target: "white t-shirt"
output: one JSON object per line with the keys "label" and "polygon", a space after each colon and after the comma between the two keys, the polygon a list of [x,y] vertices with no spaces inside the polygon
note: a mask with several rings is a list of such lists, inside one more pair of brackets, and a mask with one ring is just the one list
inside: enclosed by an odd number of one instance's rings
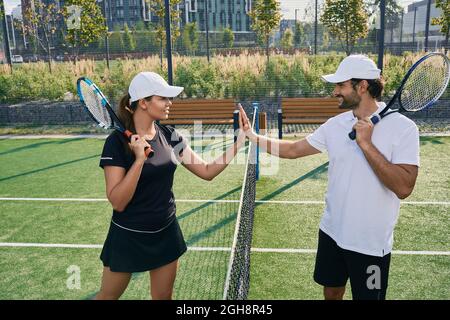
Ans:
{"label": "white t-shirt", "polygon": [[[340,248],[374,256],[384,256],[392,250],[393,238],[393,232],[399,213],[400,201],[394,193],[384,186],[375,174],[355,140],[350,140],[348,134],[357,120],[352,111],[348,111],[332,118],[322,125],[313,133],[306,138],[310,145],[323,152],[328,152],[329,159],[328,178],[328,189],[326,195],[326,207],[320,223],[320,229],[334,239]],[[372,137],[372,142],[388,161],[394,164],[402,164],[419,165],[419,132],[414,122],[399,113],[395,113],[387,116],[374,126]],[[378,113],[387,105],[383,103],[378,103]]]}

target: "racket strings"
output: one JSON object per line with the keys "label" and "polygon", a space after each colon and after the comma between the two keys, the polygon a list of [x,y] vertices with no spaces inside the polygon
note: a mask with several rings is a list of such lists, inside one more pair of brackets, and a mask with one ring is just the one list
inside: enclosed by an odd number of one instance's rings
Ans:
{"label": "racket strings", "polygon": [[104,127],[108,128],[112,126],[112,121],[110,116],[106,109],[103,105],[101,96],[97,94],[94,90],[92,86],[83,81],[82,81],[80,86],[80,90],[83,97],[83,99],[88,110],[97,121]]}
{"label": "racket strings", "polygon": [[446,58],[439,55],[435,55],[426,59],[422,62],[414,69],[405,83],[400,96],[400,100],[403,108],[409,111],[418,111],[428,106],[436,101],[442,94],[446,88],[450,77],[450,67]]}

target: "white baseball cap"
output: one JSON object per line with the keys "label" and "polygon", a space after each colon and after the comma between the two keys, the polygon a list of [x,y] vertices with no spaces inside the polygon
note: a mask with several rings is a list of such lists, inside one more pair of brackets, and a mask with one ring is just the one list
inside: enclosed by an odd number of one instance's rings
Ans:
{"label": "white baseball cap", "polygon": [[174,97],[180,94],[184,89],[184,87],[170,86],[159,74],[152,72],[141,72],[132,79],[129,88],[130,102],[138,101],[140,99],[155,95],[163,97]]}
{"label": "white baseball cap", "polygon": [[373,60],[364,55],[350,55],[342,60],[334,74],[331,74],[322,76],[322,79],[328,82],[333,83],[337,83],[344,82],[353,78],[370,80],[371,79],[376,79],[380,78],[381,70],[377,68],[377,67]]}

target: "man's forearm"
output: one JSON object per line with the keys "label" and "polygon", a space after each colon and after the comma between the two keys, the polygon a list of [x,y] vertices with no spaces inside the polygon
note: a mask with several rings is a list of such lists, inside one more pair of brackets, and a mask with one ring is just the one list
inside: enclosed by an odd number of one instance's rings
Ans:
{"label": "man's forearm", "polygon": [[259,147],[260,147],[270,154],[282,158],[293,158],[292,147],[295,141],[282,140],[276,139],[272,139],[262,135],[255,134],[248,137],[254,143],[258,143]]}
{"label": "man's forearm", "polygon": [[397,195],[398,198],[403,199],[410,195],[415,183],[415,176],[410,174],[410,173],[399,165],[393,164],[386,159],[383,155],[372,143],[360,145],[360,147],[364,154],[366,159],[376,175],[385,186]]}

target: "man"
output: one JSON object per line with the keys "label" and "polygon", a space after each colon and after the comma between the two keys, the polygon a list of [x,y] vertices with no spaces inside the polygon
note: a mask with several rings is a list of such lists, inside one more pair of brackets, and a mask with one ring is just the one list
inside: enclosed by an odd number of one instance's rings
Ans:
{"label": "man", "polygon": [[[325,299],[342,299],[345,292],[346,281],[350,279],[353,299],[370,299],[381,300],[385,299],[393,239],[393,230],[399,214],[400,199],[404,199],[410,195],[414,187],[418,172],[419,160],[419,136],[417,127],[411,120],[398,113],[387,116],[375,126],[370,122],[370,116],[383,110],[386,104],[379,102],[383,89],[383,82],[380,76],[380,71],[372,60],[362,55],[353,55],[345,58],[340,64],[335,74],[323,76],[324,80],[335,84],[333,95],[339,99],[339,107],[351,109],[330,119],[305,139],[297,141],[284,141],[257,135],[251,129],[247,116],[241,106],[240,118],[241,124],[251,142],[257,142],[270,153],[280,157],[293,159],[327,151],[329,157],[328,188],[326,195],[326,206],[320,224],[314,279],[319,284],[323,286]],[[349,139],[348,133],[356,129],[356,140]]]}

